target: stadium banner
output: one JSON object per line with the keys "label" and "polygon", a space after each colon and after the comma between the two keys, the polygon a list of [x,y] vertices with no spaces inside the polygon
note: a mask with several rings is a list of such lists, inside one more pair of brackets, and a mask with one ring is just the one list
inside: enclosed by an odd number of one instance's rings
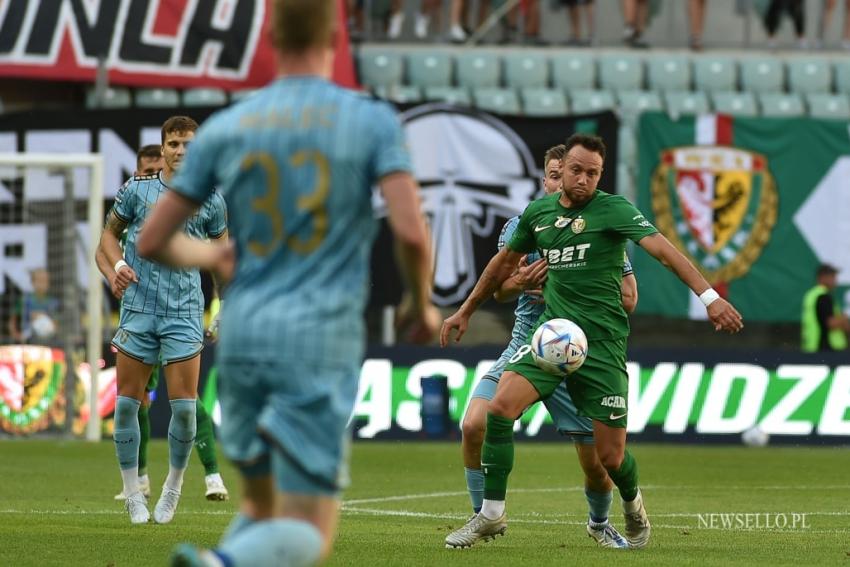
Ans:
{"label": "stadium banner", "polygon": [[[631,440],[715,443],[739,443],[743,433],[757,424],[773,443],[840,444],[850,443],[850,367],[840,355],[821,356],[771,351],[668,350],[630,349],[629,360],[628,432]],[[448,382],[450,427],[448,438],[460,438],[459,424],[476,385],[501,351],[493,347],[443,349],[404,347],[372,347],[363,363],[353,421],[355,439],[424,439],[421,378],[444,375]],[[528,440],[560,439],[543,404],[536,404],[523,413],[516,436]],[[214,345],[207,345],[202,362],[202,399],[216,423],[221,417],[214,391],[218,378],[214,363]],[[166,436],[170,414],[167,404],[153,404],[151,411],[153,436]],[[156,397],[167,398],[162,380]]]}
{"label": "stadium banner", "polygon": [[[439,306],[458,305],[468,295],[486,264],[496,252],[498,236],[507,219],[520,214],[531,200],[542,194],[543,160],[546,150],[577,132],[598,134],[606,141],[608,166],[600,184],[601,189],[615,193],[618,120],[612,112],[587,115],[546,118],[499,116],[443,104],[425,104],[407,108],[402,113],[415,175],[420,185],[424,212],[429,216],[436,259],[433,300]],[[389,227],[383,222],[372,256],[371,305],[397,305],[402,287],[395,264]],[[376,193],[375,205],[379,216],[386,216],[383,204]]]}
{"label": "stadium banner", "polygon": [[[456,304],[468,294],[488,260],[495,252],[499,232],[506,219],[521,213],[529,201],[540,192],[543,174],[543,156],[546,150],[577,131],[598,133],[609,142],[607,162],[616,164],[618,120],[612,112],[553,119],[498,116],[441,104],[427,104],[399,109],[404,122],[416,176],[422,188],[424,206],[434,228],[437,263],[435,301],[441,305]],[[110,204],[118,189],[135,170],[136,151],[141,145],[161,143],[160,125],[170,116],[183,113],[203,122],[215,108],[168,108],[164,109],[98,110],[74,112],[54,111],[0,114],[0,152],[100,152],[105,158],[104,193]],[[6,293],[9,282],[15,288],[30,292],[29,271],[49,264],[47,243],[63,228],[31,218],[26,224],[0,225],[0,294]],[[61,201],[63,194],[61,173],[32,169],[24,175],[8,167],[0,171],[0,212],[7,207],[13,210],[0,218],[17,218],[24,202]],[[383,225],[372,256],[373,285],[371,300],[373,306],[397,305],[401,289],[386,221]],[[87,170],[80,168],[73,177],[74,195],[85,200],[89,184]],[[84,288],[87,276],[85,250],[79,247],[77,273]],[[612,164],[602,185],[613,191],[615,168]],[[378,216],[386,216],[381,198],[376,195],[375,205]],[[87,239],[87,223],[77,225],[80,238]]]}
{"label": "stadium banner", "polygon": [[[850,242],[850,140],[847,121],[800,118],[745,118],[722,115],[705,115],[673,119],[662,113],[646,113],[641,116],[638,131],[638,206],[666,237],[699,267],[708,280],[740,310],[746,320],[799,322],[802,295],[814,285],[815,268],[821,261],[839,266],[839,293],[844,296],[850,284],[850,248],[835,243]],[[640,300],[637,313],[705,319],[705,309],[696,296],[683,287],[678,278],[641,250],[634,254],[633,263],[638,276]]]}
{"label": "stadium banner", "polygon": [[[79,352],[79,360],[75,360],[77,370],[73,384],[74,413],[71,424],[67,424],[66,357],[64,350],[44,346],[30,345],[0,345],[0,433],[15,435],[30,435],[38,433],[62,434],[69,432],[80,437],[84,435],[90,412],[88,392],[92,381],[88,365],[83,360],[83,353]],[[102,419],[103,434],[110,436],[112,432],[112,421],[117,393],[116,377],[114,362],[112,368],[102,368],[98,375],[98,412]]]}
{"label": "stadium banner", "polygon": [[[35,2],[28,0],[6,0],[0,12],[0,76],[41,78],[55,80],[94,82],[101,57],[111,84],[147,87],[214,87],[236,89],[260,87],[273,80],[276,74],[276,61],[270,33],[271,13],[270,0],[233,0],[225,3],[206,0],[113,0],[97,2]],[[346,28],[343,24],[339,29],[334,75],[334,80],[350,88],[356,85]],[[340,21],[346,22],[344,0],[337,0]]]}

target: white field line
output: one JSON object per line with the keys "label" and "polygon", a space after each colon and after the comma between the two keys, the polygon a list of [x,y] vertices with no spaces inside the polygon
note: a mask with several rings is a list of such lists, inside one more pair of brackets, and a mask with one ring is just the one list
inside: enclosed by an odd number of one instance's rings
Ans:
{"label": "white field line", "polygon": [[[696,485],[692,486],[682,485],[642,485],[641,489],[649,491],[662,491],[685,490],[705,492],[719,490],[765,490],[776,491],[791,490],[795,491],[806,490],[850,490],[850,485],[778,485],[756,486],[714,486]],[[352,505],[381,503],[388,502],[463,496],[467,495],[467,491],[453,491],[449,492],[442,492],[420,493],[382,497],[345,500],[342,505]],[[526,489],[518,488],[509,490],[509,494],[522,493],[546,493],[569,492],[583,492],[585,487],[569,487]]]}
{"label": "white field line", "polygon": [[[61,516],[65,515],[69,516],[78,515],[127,515],[127,512],[122,509],[109,510],[105,509],[93,510],[87,510],[81,509],[69,510],[57,509],[53,510],[47,509],[0,509],[0,516],[5,515],[54,515]],[[177,515],[198,516],[215,516],[219,515],[228,516],[232,516],[237,512],[234,510],[185,511],[181,510]]]}
{"label": "white field line", "polygon": [[[392,510],[343,507],[342,512],[345,514],[360,515],[407,517],[414,518],[464,521],[468,517],[462,514],[430,513],[401,510]],[[717,528],[716,531],[778,532],[787,533],[849,534],[850,529],[817,529],[813,528],[797,529],[764,528],[736,529],[725,529]],[[509,523],[540,525],[584,526],[586,521],[569,521],[542,519],[516,519],[512,516]],[[691,530],[700,531],[703,530],[697,526],[691,525],[664,524],[652,523],[653,527],[664,529]]]}
{"label": "white field line", "polygon": [[[352,507],[350,503],[346,503],[342,509],[343,514],[394,517],[403,517],[463,521],[468,517],[464,514],[442,513],[431,513],[403,510],[394,510]],[[53,515],[58,516],[115,515],[126,516],[126,511],[115,509],[86,510],[38,509],[0,509],[0,515]],[[584,517],[584,514],[555,514],[548,517],[533,514],[515,514],[511,516],[511,523],[537,525],[585,526],[585,521],[570,521],[557,519],[561,517]],[[850,529],[819,529],[815,528],[795,529],[765,528],[731,529],[716,528],[723,531],[743,531],[833,534],[849,534]],[[180,511],[181,516],[231,516],[236,512],[225,510],[208,510],[206,511]],[[703,529],[693,525],[667,524],[652,523],[654,527],[664,529],[691,530],[699,531]],[[698,517],[700,514],[682,513],[672,513],[668,514],[655,514],[651,517],[666,518],[677,518]],[[850,516],[850,512],[805,512],[805,514],[815,516]],[[415,495],[419,498],[427,497],[424,495]],[[446,493],[432,493],[436,496]]]}

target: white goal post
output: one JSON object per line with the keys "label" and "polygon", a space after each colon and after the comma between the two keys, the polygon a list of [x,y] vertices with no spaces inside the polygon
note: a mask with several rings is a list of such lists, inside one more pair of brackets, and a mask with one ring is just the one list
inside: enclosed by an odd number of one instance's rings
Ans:
{"label": "white goal post", "polygon": [[[102,357],[103,335],[102,309],[104,301],[102,279],[95,260],[95,250],[100,238],[104,214],[103,188],[104,178],[104,159],[100,154],[24,153],[0,153],[0,167],[51,169],[60,170],[65,176],[65,185],[69,184],[73,168],[84,167],[90,170],[87,214],[89,242],[87,254],[88,287],[87,285],[86,309],[88,322],[86,337],[86,358],[90,368],[91,384],[89,388],[89,418],[86,430],[86,440],[98,442],[101,438],[101,426],[98,408],[98,397],[97,378]],[[67,360],[69,368],[73,361]],[[70,415],[65,419],[74,419]]]}

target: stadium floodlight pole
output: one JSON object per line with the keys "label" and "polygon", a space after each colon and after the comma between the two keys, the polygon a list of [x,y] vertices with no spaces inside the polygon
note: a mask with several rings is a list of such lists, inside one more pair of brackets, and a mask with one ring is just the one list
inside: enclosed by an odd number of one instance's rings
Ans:
{"label": "stadium floodlight pole", "polygon": [[493,11],[488,17],[474,32],[468,39],[466,43],[467,46],[474,46],[494,27],[499,20],[506,16],[509,11],[519,5],[522,0],[507,0]]}
{"label": "stadium floodlight pole", "polygon": [[0,153],[0,166],[55,168],[87,167],[91,170],[88,200],[89,241],[91,249],[88,254],[88,283],[87,296],[88,328],[86,349],[90,372],[89,406],[90,412],[86,435],[88,441],[97,441],[101,440],[100,427],[100,417],[98,411],[98,376],[102,357],[103,327],[102,315],[103,297],[103,287],[100,283],[102,278],[95,261],[94,248],[100,237],[103,214],[103,196],[104,162],[103,157],[98,154],[4,153]]}

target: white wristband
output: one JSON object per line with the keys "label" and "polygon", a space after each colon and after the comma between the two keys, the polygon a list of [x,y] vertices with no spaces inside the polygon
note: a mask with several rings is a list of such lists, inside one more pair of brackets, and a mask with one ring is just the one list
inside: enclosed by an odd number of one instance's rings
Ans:
{"label": "white wristband", "polygon": [[704,306],[708,307],[711,303],[720,298],[720,294],[711,287],[698,296],[699,298],[704,305]]}
{"label": "white wristband", "polygon": [[122,258],[122,259],[115,263],[114,267],[114,271],[117,273],[122,267],[128,267],[128,265],[126,261]]}

